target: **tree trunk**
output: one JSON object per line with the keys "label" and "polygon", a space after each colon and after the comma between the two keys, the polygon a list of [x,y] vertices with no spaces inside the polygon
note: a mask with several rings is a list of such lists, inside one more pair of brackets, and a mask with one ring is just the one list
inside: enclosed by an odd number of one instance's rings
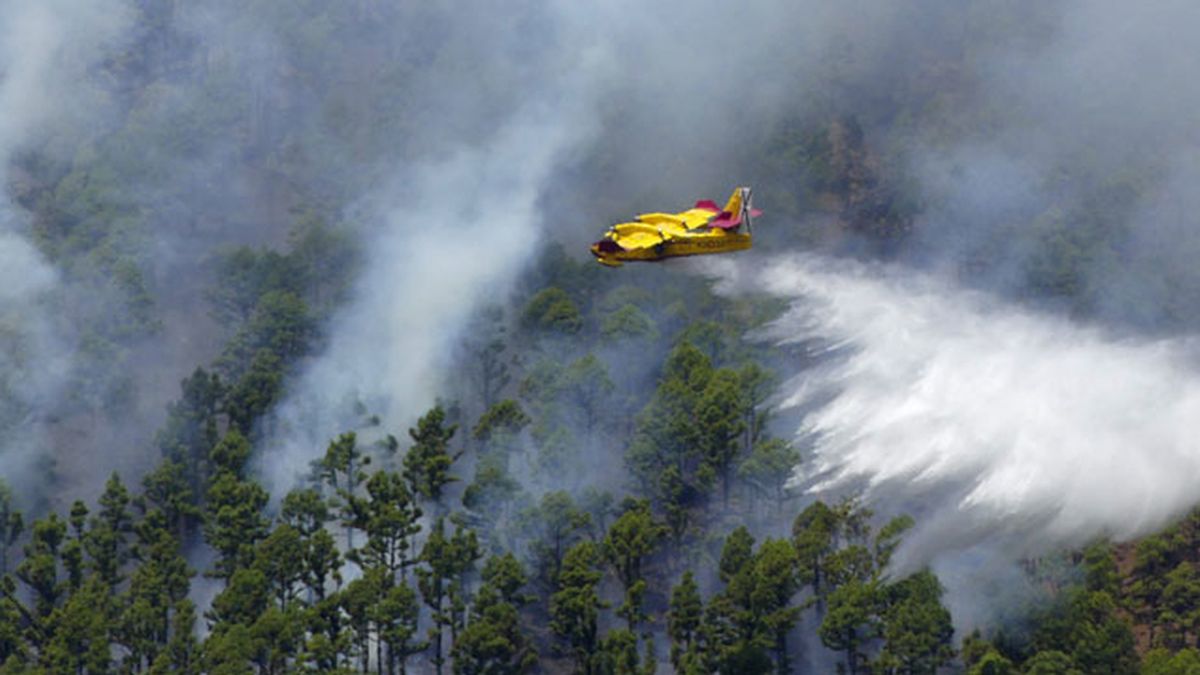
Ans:
{"label": "tree trunk", "polygon": [[376,654],[376,669],[377,675],[383,675],[384,663],[384,642],[382,638],[382,627],[377,627]]}
{"label": "tree trunk", "polygon": [[442,636],[443,634],[440,625],[435,632],[435,642],[434,646],[435,652],[434,661],[437,675],[443,675],[443,668],[444,660],[442,656]]}
{"label": "tree trunk", "polygon": [[786,675],[791,672],[787,653],[787,630],[782,630],[777,632],[776,637],[777,671],[778,675]]}
{"label": "tree trunk", "polygon": [[858,668],[857,659],[857,648],[856,631],[851,629],[846,652],[849,675],[857,675]]}

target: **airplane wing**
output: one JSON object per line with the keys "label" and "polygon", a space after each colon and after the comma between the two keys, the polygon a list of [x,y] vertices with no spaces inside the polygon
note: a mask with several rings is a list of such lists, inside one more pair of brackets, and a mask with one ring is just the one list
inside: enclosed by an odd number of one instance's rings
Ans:
{"label": "airplane wing", "polygon": [[645,249],[651,248],[663,242],[666,237],[666,233],[660,237],[657,233],[650,231],[636,231],[623,234],[620,240],[620,246],[626,250]]}
{"label": "airplane wing", "polygon": [[664,227],[664,233],[671,230],[682,232],[706,225],[717,212],[702,208],[694,208],[678,213],[661,213],[657,212],[644,214],[637,216],[638,221],[645,223]]}
{"label": "airplane wing", "polygon": [[685,221],[681,218],[680,214],[668,213],[655,212],[637,215],[638,222],[669,230],[674,229],[686,228]]}
{"label": "airplane wing", "polygon": [[694,208],[678,214],[685,222],[688,229],[694,229],[708,224],[716,213],[705,208]]}

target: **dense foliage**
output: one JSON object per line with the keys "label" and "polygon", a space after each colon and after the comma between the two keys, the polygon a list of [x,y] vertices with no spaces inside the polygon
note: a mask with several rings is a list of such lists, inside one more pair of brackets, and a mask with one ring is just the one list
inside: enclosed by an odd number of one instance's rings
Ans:
{"label": "dense foliage", "polygon": [[[1143,660],[1148,673],[1186,672],[1193,645],[1195,523],[1190,520],[1130,551],[1095,546],[1077,555],[1080,580],[1066,584],[1020,635],[967,636],[959,658],[941,584],[928,570],[897,579],[887,575],[889,559],[912,520],[904,516],[882,524],[854,501],[801,503],[785,487],[799,453],[770,432],[771,371],[753,359],[770,356],[736,337],[772,312],[769,306],[735,306],[696,289],[663,289],[657,300],[684,292],[677,319],[636,335],[616,337],[601,329],[615,302],[649,302],[612,275],[591,281],[591,299],[555,288],[556,303],[571,303],[578,324],[513,326],[525,348],[487,340],[463,358],[481,377],[463,379],[462,404],[434,406],[409,429],[407,443],[380,432],[376,418],[331,440],[307,480],[275,504],[246,468],[288,365],[305,352],[304,302],[294,294],[292,311],[270,283],[261,287],[211,372],[202,368],[185,380],[157,441],[164,460],[132,493],[114,473],[98,502],[26,521],[7,495],[2,498],[4,594],[0,607],[0,648],[5,672],[236,672],[335,671],[505,673],[531,672],[646,673],[667,662],[680,673],[761,673],[834,668],[849,673],[932,673],[948,667],[981,673],[1136,672]],[[636,352],[662,355],[644,374],[611,372],[607,364]],[[562,466],[601,467],[611,482],[563,480]],[[590,269],[551,255],[540,275],[590,275]],[[275,388],[252,387],[256,362],[271,364]],[[527,308],[546,304],[534,280]],[[1132,622],[1148,629],[1138,652]]]}

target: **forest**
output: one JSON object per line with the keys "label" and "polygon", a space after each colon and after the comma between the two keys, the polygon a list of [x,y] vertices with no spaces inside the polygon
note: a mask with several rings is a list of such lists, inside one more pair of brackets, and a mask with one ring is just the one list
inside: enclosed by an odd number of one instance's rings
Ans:
{"label": "forest", "polygon": [[[941,273],[972,293],[1133,345],[1173,345],[1195,333],[1199,293],[1192,183],[1197,126],[1158,109],[1200,97],[1196,84],[1157,85],[1126,50],[1147,49],[1169,66],[1189,63],[1170,31],[1196,17],[1191,8],[1164,10],[1121,34],[1134,46],[1096,54],[1123,9],[937,1],[905,13],[885,2],[760,4],[733,22],[729,5],[583,8],[533,0],[502,10],[459,3],[118,0],[15,0],[0,10],[0,346],[0,673],[578,673],[596,675],[808,673],[889,674],[1200,674],[1200,513],[1196,494],[1149,484],[1160,510],[1099,516],[1056,538],[1039,535],[1075,502],[1013,507],[1011,529],[968,526],[956,550],[938,489],[910,470],[899,498],[885,481],[842,471],[828,439],[805,425],[841,392],[831,379],[854,346],[778,333],[812,297],[729,283],[739,266],[771,268],[774,255],[798,253],[868,274]],[[724,195],[735,184],[753,184],[759,208],[754,249],[725,260],[600,267],[585,245],[617,219]],[[1142,103],[1112,99],[1111,84],[1081,80],[1067,103],[1056,84],[1079,75],[1077,63],[1109,69]],[[664,30],[724,35],[745,49],[675,50],[658,39]],[[1171,425],[1136,440],[1153,449],[1187,432]],[[1140,413],[1149,402],[1118,397],[1115,404]]]}

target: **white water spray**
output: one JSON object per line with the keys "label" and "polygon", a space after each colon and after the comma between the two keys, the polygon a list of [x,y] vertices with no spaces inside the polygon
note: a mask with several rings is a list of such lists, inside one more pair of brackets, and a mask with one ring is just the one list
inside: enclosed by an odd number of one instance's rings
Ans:
{"label": "white water spray", "polygon": [[783,342],[812,341],[828,356],[817,368],[800,373],[789,386],[781,406],[805,411],[801,434],[814,447],[795,480],[818,492],[862,485],[869,501],[918,511],[920,526],[908,539],[904,559],[915,566],[987,541],[997,542],[1013,555],[1034,553],[1054,545],[1078,544],[1099,535],[1125,540],[1158,529],[1200,501],[1200,447],[1195,430],[1200,423],[1200,370],[1195,366],[1193,345],[1183,341],[1139,341],[1114,338],[1095,328],[1017,308],[935,278],[895,269],[802,257],[777,258],[764,265],[722,268],[723,289],[755,288],[795,300],[788,312],[768,328],[768,337]]}

